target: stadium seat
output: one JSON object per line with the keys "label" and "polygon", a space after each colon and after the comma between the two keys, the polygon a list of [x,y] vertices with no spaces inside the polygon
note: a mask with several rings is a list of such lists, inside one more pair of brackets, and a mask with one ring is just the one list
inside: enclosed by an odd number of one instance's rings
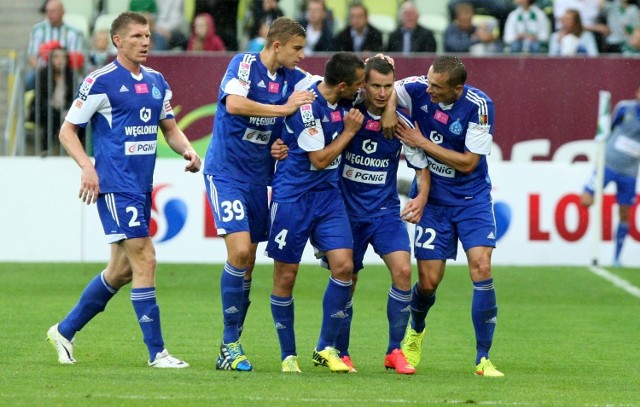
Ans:
{"label": "stadium seat", "polygon": [[293,19],[298,21],[300,10],[301,4],[300,0],[280,0],[278,3],[278,7],[282,10],[285,16]]}
{"label": "stadium seat", "polygon": [[418,11],[421,16],[426,15],[437,15],[442,16],[448,19],[449,18],[448,5],[449,0],[420,0],[414,2]]}
{"label": "stadium seat", "polygon": [[117,14],[102,14],[98,16],[94,24],[94,27],[93,32],[99,31],[102,30],[110,31],[112,22],[117,17],[119,13],[115,13]]}
{"label": "stadium seat", "polygon": [[90,24],[88,19],[84,15],[80,14],[69,13],[65,12],[63,19],[64,23],[78,30],[82,33],[84,42],[86,45],[89,41],[90,35]]}
{"label": "stadium seat", "polygon": [[68,13],[81,15],[86,18],[88,24],[91,25],[96,15],[96,5],[94,0],[84,0],[80,1],[76,0],[61,0],[65,10],[65,18]]}
{"label": "stadium seat", "polygon": [[398,10],[402,1],[396,0],[363,0],[362,4],[367,8],[369,16],[374,15],[385,15],[390,17],[395,20],[396,20],[398,14]]}
{"label": "stadium seat", "polygon": [[196,0],[183,0],[183,8],[184,18],[190,28],[191,23],[193,20],[195,16],[196,2]]}
{"label": "stadium seat", "polygon": [[130,0],[104,0],[103,12],[109,14],[119,14],[125,11],[129,11],[129,6]]}

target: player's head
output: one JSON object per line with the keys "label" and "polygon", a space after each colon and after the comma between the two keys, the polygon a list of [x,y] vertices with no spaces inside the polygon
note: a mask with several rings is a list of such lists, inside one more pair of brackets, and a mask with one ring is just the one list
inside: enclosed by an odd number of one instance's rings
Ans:
{"label": "player's head", "polygon": [[374,108],[372,113],[379,114],[385,107],[393,91],[395,76],[394,66],[389,61],[382,57],[371,57],[366,61],[364,70],[365,76],[365,98],[368,109]]}
{"label": "player's head", "polygon": [[340,97],[346,99],[352,99],[355,95],[358,89],[363,85],[364,79],[364,63],[360,57],[353,53],[349,52],[337,52],[331,56],[325,65],[324,77],[324,81],[327,86],[336,88]]}
{"label": "player's head", "polygon": [[113,43],[117,49],[119,55],[132,63],[137,64],[145,61],[151,45],[150,38],[149,20],[141,13],[127,11],[120,14],[112,23],[110,33]]}
{"label": "player's head", "polygon": [[431,102],[438,103],[450,104],[456,101],[462,94],[467,77],[467,73],[466,68],[460,59],[454,56],[440,56],[435,59],[430,68],[427,75],[429,84],[427,91],[431,97]]}
{"label": "player's head", "polygon": [[268,32],[264,49],[273,51],[279,64],[288,68],[294,68],[304,57],[304,48],[306,40],[306,31],[299,23],[287,17],[280,17],[272,22]]}

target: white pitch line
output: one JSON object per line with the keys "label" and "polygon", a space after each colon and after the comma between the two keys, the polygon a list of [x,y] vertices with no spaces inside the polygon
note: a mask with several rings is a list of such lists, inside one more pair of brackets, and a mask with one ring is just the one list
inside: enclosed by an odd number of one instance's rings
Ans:
{"label": "white pitch line", "polygon": [[622,289],[635,297],[640,298],[640,289],[629,282],[610,272],[604,269],[599,267],[592,266],[588,269],[593,273],[612,283],[614,285]]}

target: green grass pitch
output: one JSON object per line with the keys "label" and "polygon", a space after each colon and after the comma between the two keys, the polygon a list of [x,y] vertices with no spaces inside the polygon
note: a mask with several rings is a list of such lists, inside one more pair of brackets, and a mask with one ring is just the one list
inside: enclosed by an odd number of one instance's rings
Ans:
{"label": "green grass pitch", "polygon": [[[450,266],[438,293],[438,299],[429,316],[422,361],[415,376],[402,376],[384,369],[383,360],[387,342],[386,299],[390,278],[384,266],[370,266],[362,270],[355,299],[351,354],[359,373],[338,375],[311,364],[311,352],[317,340],[321,318],[321,302],[328,273],[317,266],[302,265],[294,293],[297,342],[303,374],[281,374],[278,342],[270,312],[269,297],[272,281],[271,266],[258,266],[254,274],[251,306],[242,338],[244,348],[256,369],[248,374],[213,369],[222,330],[219,285],[221,265],[160,264],[157,273],[157,291],[167,349],[192,364],[188,370],[159,370],[146,367],[147,354],[129,298],[130,289],[126,287],[110,303],[107,308],[76,336],[76,366],[58,365],[54,350],[45,340],[47,328],[64,317],[77,300],[85,284],[103,268],[103,264],[0,264],[0,406],[162,405],[191,406],[361,406],[473,404],[507,406],[640,406],[640,299],[589,271],[589,267],[493,267],[500,312],[491,358],[506,377],[498,380],[473,376],[475,344],[470,317],[471,284],[465,267]],[[640,287],[640,269],[611,269],[613,273],[633,286]]]}

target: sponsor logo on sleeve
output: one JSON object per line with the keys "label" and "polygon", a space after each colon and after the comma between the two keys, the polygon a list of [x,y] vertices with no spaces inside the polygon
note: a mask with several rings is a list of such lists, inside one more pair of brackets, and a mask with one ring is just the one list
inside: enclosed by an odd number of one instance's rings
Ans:
{"label": "sponsor logo on sleeve", "polygon": [[484,114],[480,115],[479,116],[479,123],[480,125],[484,125],[488,124],[488,115]]}
{"label": "sponsor logo on sleeve", "polygon": [[245,62],[241,62],[239,66],[238,74],[238,78],[243,82],[248,84],[249,82],[250,64]]}
{"label": "sponsor logo on sleeve", "polygon": [[316,124],[315,123],[315,117],[314,117],[311,104],[305,104],[300,107],[301,115],[302,120],[306,128],[308,123]]}

